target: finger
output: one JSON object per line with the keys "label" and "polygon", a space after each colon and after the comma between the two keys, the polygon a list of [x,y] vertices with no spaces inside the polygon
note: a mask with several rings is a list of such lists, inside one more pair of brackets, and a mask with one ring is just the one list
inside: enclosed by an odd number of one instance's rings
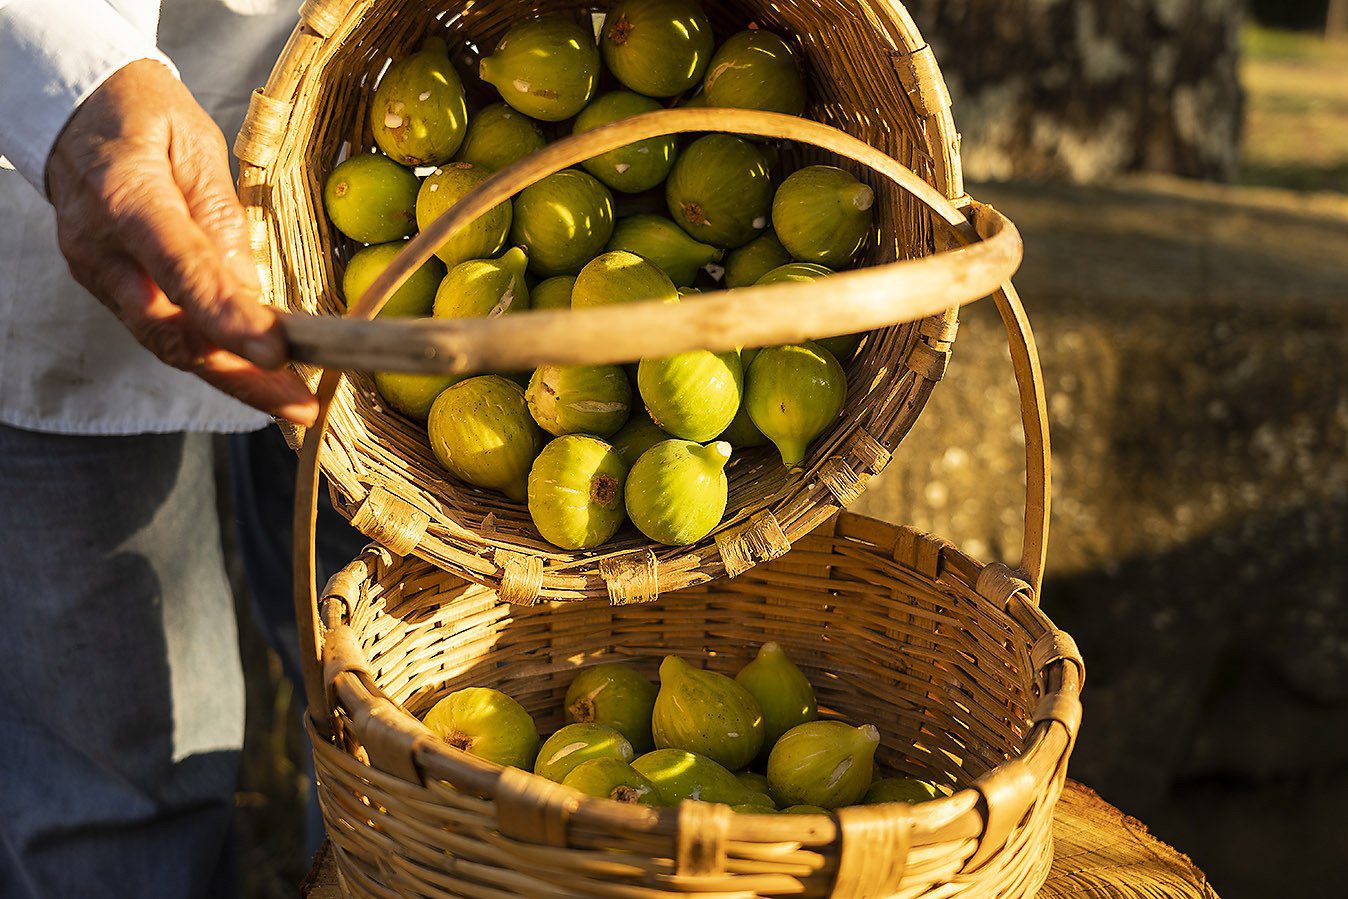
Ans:
{"label": "finger", "polygon": [[318,411],[318,401],[296,374],[288,369],[266,370],[226,350],[215,348],[200,358],[193,372],[218,389],[253,407],[306,428],[314,424]]}

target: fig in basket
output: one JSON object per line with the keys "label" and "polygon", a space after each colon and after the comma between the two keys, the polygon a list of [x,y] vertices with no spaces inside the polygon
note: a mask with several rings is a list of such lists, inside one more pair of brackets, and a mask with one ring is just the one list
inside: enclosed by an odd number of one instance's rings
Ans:
{"label": "fig in basket", "polygon": [[353,156],[336,166],[325,182],[324,205],[330,220],[341,233],[360,243],[379,244],[402,239],[418,229],[416,212],[419,183],[414,173],[384,155],[364,153]]}
{"label": "fig in basket", "polygon": [[769,170],[760,151],[748,141],[725,134],[711,134],[698,139],[681,152],[666,184],[666,201],[672,217],[687,233],[699,241],[723,248],[734,248],[744,245],[762,233],[768,227],[773,191]]}
{"label": "fig in basket", "polygon": [[838,269],[847,265],[861,248],[874,227],[874,191],[841,168],[814,164],[796,171],[778,187],[772,206],[772,225],[782,244],[798,261],[814,263]]}
{"label": "fig in basket", "polygon": [[663,430],[676,437],[697,442],[712,441],[731,424],[740,406],[743,393],[743,376],[739,353],[733,350],[721,353],[693,350],[670,357],[642,360],[639,365],[637,382],[640,394],[653,421]]}
{"label": "fig in basket", "polygon": [[608,245],[607,250],[623,250],[634,253],[662,270],[680,288],[690,287],[702,267],[720,260],[723,254],[721,250],[693,239],[682,228],[666,217],[649,214],[635,214],[618,220]]}
{"label": "fig in basket", "polygon": [[652,730],[656,747],[683,749],[706,757],[732,770],[745,767],[758,755],[764,741],[764,722],[763,715],[751,693],[733,679],[715,672],[696,668],[677,656],[669,655],[663,661],[660,668],[660,688],[653,711]]}
{"label": "fig in basket", "polygon": [[671,97],[690,89],[701,79],[712,56],[714,40],[711,24],[694,0],[620,0],[611,7],[605,20],[600,46],[604,60],[611,72],[629,89],[651,97]]}
{"label": "fig in basket", "polygon": [[[388,300],[380,312],[379,316],[430,316],[437,288],[447,272],[445,266],[436,258],[432,258],[418,268]],[[354,307],[361,297],[404,247],[403,241],[364,247],[350,258],[343,274],[342,287],[348,310]]]}
{"label": "fig in basket", "polygon": [[587,795],[625,803],[657,806],[662,804],[662,798],[653,784],[624,760],[612,758],[603,758],[586,761],[579,765],[566,776],[562,783]]}
{"label": "fig in basket", "polygon": [[724,515],[728,497],[728,483],[724,468],[731,455],[732,446],[722,441],[703,446],[691,441],[672,439],[655,445],[641,456],[629,472],[625,490],[626,510],[633,524],[646,536],[655,542],[670,546],[690,545],[707,536],[720,522]]}
{"label": "fig in basket", "polygon": [[428,432],[432,449],[439,462],[454,476],[473,485],[499,491],[514,501],[526,502],[528,473],[543,444],[542,433],[529,415],[523,389],[517,384],[500,375],[484,375],[466,379],[448,388],[436,400],[429,413]]}
{"label": "fig in basket", "polygon": [[761,30],[746,30],[733,35],[721,44],[709,65],[704,85],[708,106],[755,109],[798,116],[804,113],[807,96],[804,80],[796,54],[784,39],[773,33]]}
{"label": "fig in basket", "polygon": [[846,398],[846,375],[832,354],[813,343],[763,349],[754,359],[746,379],[745,402],[753,423],[777,446],[785,466],[794,470],[801,466],[809,444],[837,419]]}
{"label": "fig in basket", "polygon": [[[761,285],[784,283],[806,283],[833,274],[832,269],[813,263],[791,262],[773,269],[762,276],[757,283]],[[848,361],[853,357],[862,339],[863,334],[850,334],[817,339],[815,342],[828,351],[841,363]]]}
{"label": "fig in basket", "polygon": [[526,390],[526,398],[530,412],[539,426],[552,435],[584,434],[605,437],[615,434],[628,420],[632,403],[632,390],[626,374],[619,366],[592,365],[541,365],[534,371]]}
{"label": "fig in basket", "polygon": [[763,715],[764,721],[764,746],[769,752],[783,734],[798,725],[814,720],[818,715],[815,695],[810,682],[788,657],[778,643],[769,642],[762,645],[755,658],[737,673],[735,680],[753,695]]}
{"label": "fig in basket", "polygon": [[552,122],[564,120],[577,114],[592,96],[599,72],[599,53],[592,30],[565,16],[552,15],[516,24],[509,29],[498,44],[494,54],[481,60],[480,73],[482,80],[496,87],[505,101],[516,110],[536,119]]}
{"label": "fig in basket", "polygon": [[443,40],[433,37],[426,40],[420,51],[391,65],[380,81],[370,107],[370,126],[376,144],[392,158],[407,166],[439,165],[449,161],[460,148],[467,128],[468,114],[463,85],[448,56],[448,48]]}
{"label": "fig in basket", "polygon": [[729,804],[750,804],[762,806],[772,806],[772,798],[749,790],[737,780],[734,774],[712,759],[682,749],[666,748],[643,754],[630,764],[633,768],[648,779],[656,788],[664,804],[673,806],[686,799]]}
{"label": "fig in basket", "polygon": [[488,106],[477,112],[469,122],[466,135],[455,159],[493,171],[502,169],[514,162],[543,148],[547,141],[533,120],[503,103],[496,103]]}
{"label": "fig in basket", "polygon": [[[450,267],[468,260],[492,257],[504,246],[512,222],[512,206],[508,200],[492,208],[453,234],[435,252]],[[455,162],[439,168],[422,182],[415,202],[417,227],[424,230],[474,188],[490,176],[489,170],[464,162]]]}
{"label": "fig in basket", "polygon": [[537,284],[531,291],[531,307],[536,310],[555,309],[569,309],[571,305],[571,293],[577,277],[570,275],[561,275],[549,278]]}
{"label": "fig in basket", "polygon": [[[753,423],[748,413],[747,406],[742,402],[734,418],[729,426],[716,439],[730,443],[736,449],[745,449],[767,445],[769,441]],[[743,352],[741,358],[742,362],[744,358]]]}
{"label": "fig in basket", "polygon": [[597,438],[584,435],[571,435],[557,438],[547,445],[534,462],[528,481],[528,508],[536,528],[547,541],[565,550],[591,549],[602,545],[614,535],[625,519],[623,490],[627,467],[611,446]]}
{"label": "fig in basket", "polygon": [[772,230],[768,230],[747,244],[730,252],[726,257],[725,268],[725,286],[731,289],[755,285],[765,275],[774,269],[791,262],[791,257]]}
{"label": "fig in basket", "polygon": [[482,259],[468,260],[453,267],[438,287],[434,300],[433,313],[436,318],[488,317],[528,309],[530,304],[529,291],[524,277],[527,259],[522,248],[513,247],[498,259]]}
{"label": "fig in basket", "polygon": [[438,702],[425,716],[424,723],[447,743],[470,754],[504,766],[513,766],[527,771],[532,769],[539,741],[537,730],[528,712],[514,699],[499,691],[487,688],[466,688],[453,693]]}
{"label": "fig in basket", "polygon": [[768,761],[767,775],[775,798],[787,805],[801,804],[833,809],[856,804],[865,794],[872,780],[874,754],[879,742],[879,731],[872,725],[854,727],[839,721],[812,721],[798,726],[787,732],[773,748]]}
{"label": "fig in basket", "polygon": [[619,731],[631,742],[637,752],[646,752],[652,748],[651,717],[658,689],[632,667],[620,663],[606,663],[583,670],[571,683],[565,697],[565,713],[567,722],[593,722],[607,725]]}
{"label": "fig in basket", "polygon": [[613,728],[593,723],[575,723],[563,727],[546,740],[539,750],[534,766],[534,773],[549,780],[560,783],[582,763],[597,759],[612,759],[627,763],[634,759],[634,753],[630,742]]}
{"label": "fig in basket", "polygon": [[603,250],[612,234],[614,225],[612,196],[608,190],[592,176],[579,170],[568,169],[546,177],[522,191],[515,200],[511,241],[525,247],[529,254],[531,271],[541,277],[576,273]]}
{"label": "fig in basket", "polygon": [[463,379],[462,375],[423,374],[387,372],[375,372],[373,378],[376,389],[385,402],[395,410],[412,419],[425,423],[435,400],[444,390]]}
{"label": "fig in basket", "polygon": [[737,780],[747,789],[752,792],[767,795],[770,789],[769,783],[765,775],[749,771],[742,771],[735,775]]}
{"label": "fig in basket", "polygon": [[[613,190],[628,193],[639,193],[657,186],[665,180],[673,164],[677,151],[676,137],[670,135],[641,140],[591,158],[582,163],[583,168]],[[619,120],[663,108],[655,100],[627,91],[614,91],[596,97],[575,119],[572,133],[579,134]]]}
{"label": "fig in basket", "polygon": [[873,782],[867,790],[862,800],[862,804],[876,804],[894,802],[913,804],[929,801],[940,797],[941,793],[931,784],[913,778],[891,777]]}
{"label": "fig in basket", "polygon": [[571,296],[571,307],[579,309],[630,302],[654,301],[665,302],[678,302],[679,291],[665,273],[636,254],[625,251],[616,250],[603,253],[586,264],[577,277]]}
{"label": "fig in basket", "polygon": [[610,442],[629,468],[649,449],[656,444],[671,439],[671,436],[659,428],[650,418],[644,407],[639,405],[633,412],[627,424],[611,438]]}

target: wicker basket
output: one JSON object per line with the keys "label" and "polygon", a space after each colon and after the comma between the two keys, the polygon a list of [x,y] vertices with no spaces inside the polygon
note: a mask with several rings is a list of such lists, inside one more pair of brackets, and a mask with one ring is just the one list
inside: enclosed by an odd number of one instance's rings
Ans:
{"label": "wicker basket", "polygon": [[[478,46],[490,47],[508,25],[535,11],[597,11],[603,5],[549,0],[523,5],[516,0],[307,0],[301,21],[264,90],[257,93],[235,149],[243,164],[240,184],[269,301],[295,315],[286,326],[297,358],[333,368],[472,372],[527,369],[539,363],[616,362],[704,347],[764,346],[862,330],[871,332],[849,371],[849,397],[841,420],[815,444],[802,472],[790,474],[766,451],[751,452],[731,463],[731,505],[715,533],[689,548],[657,548],[630,527],[599,551],[563,552],[542,541],[522,505],[446,477],[433,458],[423,431],[381,407],[367,375],[330,376],[319,392],[334,396],[320,455],[339,507],[362,532],[400,552],[412,552],[452,573],[493,587],[509,602],[598,598],[627,603],[731,574],[785,553],[792,543],[857,498],[911,427],[945,369],[956,324],[955,307],[992,292],[1020,263],[1020,239],[1008,221],[964,196],[948,100],[933,54],[895,0],[733,0],[704,4],[721,36],[755,22],[798,38],[812,86],[811,121],[748,111],[684,109],[652,113],[558,142],[496,175],[423,234],[366,294],[367,308],[344,311],[336,285],[347,247],[321,214],[321,180],[343,151],[371,146],[365,114],[370,85],[389,59],[404,56],[429,30],[440,29],[468,67]],[[385,296],[449,230],[549,173],[641,137],[711,129],[787,139],[787,161],[837,160],[868,180],[877,193],[878,227],[863,269],[829,278],[827,293],[810,284],[748,289],[652,310],[644,304],[571,313],[545,312],[452,322],[366,322]]]}

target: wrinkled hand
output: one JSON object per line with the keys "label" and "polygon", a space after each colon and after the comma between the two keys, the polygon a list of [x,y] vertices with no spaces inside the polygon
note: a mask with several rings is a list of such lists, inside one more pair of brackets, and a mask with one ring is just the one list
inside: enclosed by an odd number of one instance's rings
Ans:
{"label": "wrinkled hand", "polygon": [[143,60],[120,69],[82,104],[55,144],[47,166],[49,193],[56,212],[59,244],[75,279],[111,309],[142,345],[167,364],[192,373],[254,407],[301,424],[311,424],[318,406],[301,380],[283,366],[286,350],[274,312],[260,303],[258,281],[247,246],[244,214],[233,190],[225,141],[219,129],[167,67]]}

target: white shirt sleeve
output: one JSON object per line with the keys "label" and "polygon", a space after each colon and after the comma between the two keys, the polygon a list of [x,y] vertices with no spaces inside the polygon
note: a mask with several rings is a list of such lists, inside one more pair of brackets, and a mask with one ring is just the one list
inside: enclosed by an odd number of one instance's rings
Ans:
{"label": "white shirt sleeve", "polygon": [[45,197],[45,168],[52,146],[79,105],[121,67],[140,59],[155,59],[173,68],[171,63],[155,46],[154,36],[136,28],[103,0],[0,0],[0,154]]}

